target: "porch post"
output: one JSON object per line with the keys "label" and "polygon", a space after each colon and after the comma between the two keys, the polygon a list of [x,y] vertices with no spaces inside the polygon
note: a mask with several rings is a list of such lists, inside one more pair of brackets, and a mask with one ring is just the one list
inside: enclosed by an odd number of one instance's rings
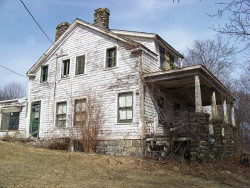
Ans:
{"label": "porch post", "polygon": [[231,110],[231,121],[233,126],[236,126],[235,121],[234,107],[233,103],[232,105]]}
{"label": "porch post", "polygon": [[224,99],[223,102],[223,112],[224,118],[223,119],[225,123],[228,123],[228,117],[227,110],[227,106],[226,99]]}
{"label": "porch post", "polygon": [[217,119],[218,115],[217,112],[216,100],[216,96],[215,91],[213,91],[211,100],[212,112],[212,119]]}
{"label": "porch post", "polygon": [[195,75],[195,112],[202,112],[202,105],[201,94],[200,83],[200,79],[198,75]]}

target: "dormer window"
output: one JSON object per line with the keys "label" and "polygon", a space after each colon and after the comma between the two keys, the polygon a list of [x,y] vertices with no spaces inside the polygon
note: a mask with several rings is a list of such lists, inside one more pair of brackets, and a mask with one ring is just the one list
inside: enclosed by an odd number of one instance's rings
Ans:
{"label": "dormer window", "polygon": [[47,82],[48,72],[48,65],[44,65],[46,66],[42,66],[41,69],[41,76],[40,81],[43,82]]}
{"label": "dormer window", "polygon": [[62,77],[68,77],[69,75],[70,63],[70,59],[66,59],[68,60],[64,60],[62,66]]}
{"label": "dormer window", "polygon": [[111,48],[107,49],[106,56],[106,68],[116,67],[114,66],[116,66],[116,62],[117,56],[116,58],[117,54],[117,48],[115,47],[113,48]]}
{"label": "dormer window", "polygon": [[166,62],[165,49],[163,47],[159,46],[160,58],[160,67],[164,69],[166,69]]}

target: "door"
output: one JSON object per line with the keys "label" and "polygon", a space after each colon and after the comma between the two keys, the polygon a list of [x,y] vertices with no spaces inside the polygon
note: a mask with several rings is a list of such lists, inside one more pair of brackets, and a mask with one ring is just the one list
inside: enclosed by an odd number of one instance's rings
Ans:
{"label": "door", "polygon": [[39,137],[39,132],[40,116],[40,103],[42,102],[38,101],[40,102],[35,102],[31,103],[31,117],[30,134],[34,137]]}

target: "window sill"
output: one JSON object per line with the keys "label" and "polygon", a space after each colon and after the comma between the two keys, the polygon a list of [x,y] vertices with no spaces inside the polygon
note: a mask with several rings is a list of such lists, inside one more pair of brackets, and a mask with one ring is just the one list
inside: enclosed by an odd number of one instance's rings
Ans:
{"label": "window sill", "polygon": [[115,66],[117,67],[113,67],[105,68],[104,71],[112,70],[113,69],[117,69],[119,67]]}
{"label": "window sill", "polygon": [[117,122],[117,123],[114,124],[117,125],[129,125],[127,124],[131,125],[136,123],[133,122],[129,122],[125,123],[126,122],[120,122],[122,123]]}
{"label": "window sill", "polygon": [[76,77],[80,77],[86,75],[86,73],[82,73],[84,74],[78,74],[73,77],[75,78]]}
{"label": "window sill", "polygon": [[64,80],[71,78],[68,76],[64,76],[66,77],[61,77],[61,80],[63,80],[66,79]]}
{"label": "window sill", "polygon": [[43,81],[45,82],[40,82],[41,85],[48,85],[49,84],[48,81]]}

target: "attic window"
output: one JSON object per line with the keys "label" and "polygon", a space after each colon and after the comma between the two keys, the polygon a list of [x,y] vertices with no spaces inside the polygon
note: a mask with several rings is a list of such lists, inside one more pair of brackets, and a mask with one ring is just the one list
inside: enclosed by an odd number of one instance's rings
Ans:
{"label": "attic window", "polygon": [[83,55],[81,56],[76,57],[76,75],[83,74],[84,74],[85,59],[85,56]]}
{"label": "attic window", "polygon": [[62,73],[62,77],[68,77],[69,75],[70,63],[70,59],[66,60],[63,61]]}
{"label": "attic window", "polygon": [[160,67],[164,69],[166,69],[166,64],[165,49],[163,47],[159,46],[160,56]]}
{"label": "attic window", "polygon": [[106,56],[106,68],[116,67],[114,66],[116,66],[116,62],[117,56],[116,58],[117,54],[117,48],[115,47],[113,48],[107,49]]}
{"label": "attic window", "polygon": [[46,66],[42,66],[41,69],[41,80],[39,81],[43,82],[47,82],[48,72],[48,65],[44,65]]}

